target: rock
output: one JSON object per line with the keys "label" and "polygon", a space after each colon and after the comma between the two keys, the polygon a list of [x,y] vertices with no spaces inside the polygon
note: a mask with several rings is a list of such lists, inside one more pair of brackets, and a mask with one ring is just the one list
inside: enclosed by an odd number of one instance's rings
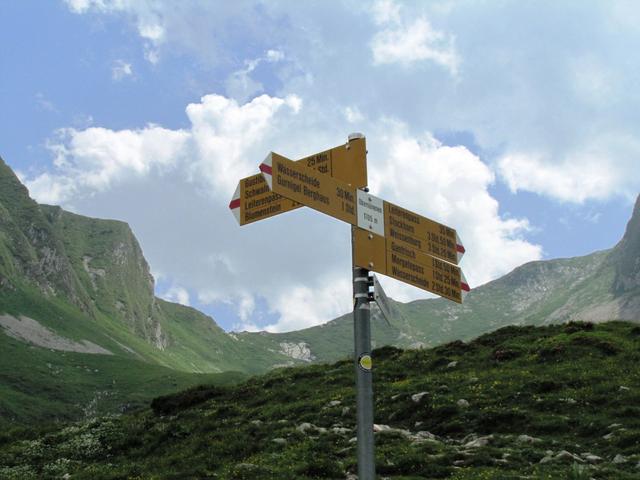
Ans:
{"label": "rock", "polygon": [[447,366],[448,369],[454,368],[458,365],[458,361],[451,361]]}
{"label": "rock", "polygon": [[342,416],[346,416],[349,412],[350,411],[350,407],[346,407],[346,406],[342,408],[341,416],[342,414]]}
{"label": "rock", "polygon": [[357,437],[351,437],[353,438],[349,439],[349,443],[357,443]]}
{"label": "rock", "polygon": [[539,463],[542,464],[548,463],[552,461],[553,461],[553,457],[549,456],[546,456],[542,458]]}
{"label": "rock", "polygon": [[69,480],[71,477],[72,476],[68,473],[65,473],[62,477],[63,480]]}
{"label": "rock", "polygon": [[517,437],[517,441],[520,443],[528,443],[532,444],[534,443],[538,443],[542,441],[541,439],[526,435],[527,434],[522,434]]}
{"label": "rock", "polygon": [[316,429],[315,425],[312,424],[307,422],[304,422],[296,427],[296,431],[297,430],[303,434]]}
{"label": "rock", "polygon": [[475,383],[479,382],[479,378],[477,377],[470,377],[469,380],[470,383]]}
{"label": "rock", "polygon": [[373,427],[374,433],[381,433],[385,432],[392,433],[396,433],[408,438],[412,437],[411,436],[411,432],[407,430],[396,428],[391,427],[387,425],[381,424],[374,424]]}
{"label": "rock", "polygon": [[624,386],[620,386],[619,389],[621,391],[628,391],[631,389],[628,387]]}
{"label": "rock", "polygon": [[344,427],[333,427],[332,430],[333,433],[341,435],[345,435],[351,432],[351,429]]}
{"label": "rock", "polygon": [[427,431],[420,431],[415,434],[415,437],[424,439],[433,440],[437,440],[437,436]]}
{"label": "rock", "polygon": [[457,405],[461,408],[467,408],[470,406],[469,402],[465,399],[460,399],[457,401]]}
{"label": "rock", "polygon": [[327,407],[335,407],[340,405],[341,403],[342,402],[338,400],[335,400],[328,402]]}
{"label": "rock", "polygon": [[616,423],[612,423],[614,424],[609,425],[608,429],[611,430],[621,427],[622,427],[622,424]]}
{"label": "rock", "polygon": [[612,463],[617,464],[627,463],[627,458],[620,454],[617,454],[614,458],[612,462]]}
{"label": "rock", "polygon": [[601,462],[603,459],[600,457],[599,456],[588,453],[582,455],[585,460],[589,463],[591,463],[593,464]]}
{"label": "rock", "polygon": [[348,473],[345,479],[346,480],[358,480],[358,476],[355,474],[350,473],[349,475]]}
{"label": "rock", "polygon": [[464,448],[478,448],[487,446],[494,437],[492,436],[494,435],[489,435],[487,436],[479,437],[474,440],[468,442],[468,443],[464,444]]}
{"label": "rock", "polygon": [[555,457],[554,460],[559,461],[569,461],[581,463],[584,463],[584,460],[580,457],[565,450],[561,450]]}
{"label": "rock", "polygon": [[394,401],[400,398],[403,394],[396,394],[391,397],[392,402],[393,401]]}
{"label": "rock", "polygon": [[608,434],[603,436],[602,438],[606,440],[611,440],[613,437],[615,432],[611,432]]}
{"label": "rock", "polygon": [[418,393],[412,395],[411,398],[414,403],[420,403],[423,397],[425,397],[429,393],[425,391],[422,392]]}
{"label": "rock", "polygon": [[287,443],[286,439],[282,438],[275,438],[271,440],[273,441],[272,442],[277,444],[280,445],[284,445]]}
{"label": "rock", "polygon": [[256,426],[260,426],[263,422],[261,420],[257,419],[256,420],[252,420],[251,423],[252,424]]}

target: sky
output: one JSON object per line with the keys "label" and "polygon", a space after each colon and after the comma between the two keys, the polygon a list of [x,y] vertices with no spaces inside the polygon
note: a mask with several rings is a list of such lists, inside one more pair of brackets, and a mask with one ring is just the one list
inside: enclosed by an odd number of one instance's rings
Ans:
{"label": "sky", "polygon": [[[0,0],[0,155],[13,168],[38,202],[59,205],[78,214],[127,221],[138,238],[155,278],[157,296],[201,309],[227,330],[289,331],[321,324],[351,310],[350,226],[310,209],[300,209],[240,228],[227,207],[239,179],[258,172],[258,166],[271,150],[295,159],[345,143],[350,132],[366,134],[370,193],[457,229],[467,251],[460,265],[473,289],[530,261],[582,255],[613,246],[622,235],[640,186],[640,7],[634,0],[572,1],[326,1],[66,0]],[[388,295],[402,302],[429,297],[426,292],[388,278],[380,279]]]}

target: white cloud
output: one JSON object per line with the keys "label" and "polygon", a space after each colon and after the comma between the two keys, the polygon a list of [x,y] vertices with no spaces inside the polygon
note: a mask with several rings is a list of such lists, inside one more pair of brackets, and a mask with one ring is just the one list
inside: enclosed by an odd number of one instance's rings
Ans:
{"label": "white cloud", "polygon": [[112,80],[119,81],[125,78],[133,75],[132,65],[122,60],[116,60],[112,67]]}
{"label": "white cloud", "polygon": [[[312,103],[301,117],[302,99],[293,95],[281,98],[264,95],[244,104],[219,95],[207,95],[185,108],[191,126],[178,131],[152,125],[136,130],[112,130],[94,127],[80,131],[67,128],[49,147],[55,155],[54,169],[26,181],[36,199],[64,204],[83,213],[124,219],[131,223],[155,272],[163,272],[174,286],[164,293],[165,298],[188,303],[187,292],[194,292],[201,304],[234,304],[240,322],[235,325],[240,329],[267,328],[272,331],[292,330],[320,324],[349,310],[351,301],[349,228],[341,222],[306,209],[240,228],[227,210],[227,203],[239,179],[254,172],[268,150],[279,151],[295,158],[340,142],[320,137],[325,120],[335,131],[347,130],[348,122],[335,126],[333,116],[322,112]],[[457,227],[468,251],[462,265],[473,287],[491,279],[526,261],[540,258],[540,248],[520,238],[527,228],[526,220],[500,218],[497,202],[487,190],[495,178],[489,167],[465,148],[443,146],[429,132],[415,138],[402,121],[386,119],[362,125],[370,134],[368,142],[371,192],[436,220]],[[424,291],[388,280],[384,284],[395,298],[406,300],[425,297]],[[257,307],[256,298],[263,298],[271,314]]]}
{"label": "white cloud", "polygon": [[[530,229],[527,220],[502,218],[499,212],[499,203],[490,195],[489,188],[494,181],[494,175],[488,166],[463,146],[452,147],[443,145],[430,134],[426,133],[417,138],[409,134],[406,125],[396,122],[386,121],[370,145],[370,183],[372,193],[381,192],[383,198],[457,229],[467,251],[462,261],[462,267],[472,287],[478,286],[507,272],[521,264],[541,257],[541,247],[527,242],[522,236]],[[407,300],[417,295],[408,288],[390,287],[398,299]]]}
{"label": "white cloud", "polygon": [[385,0],[376,4],[374,11],[374,20],[384,28],[375,34],[371,42],[374,64],[380,65],[394,63],[408,65],[421,61],[431,61],[446,68],[452,76],[456,76],[459,68],[460,58],[455,48],[454,37],[434,29],[425,16],[418,17],[409,22],[403,20],[401,16],[400,7],[389,0]]}
{"label": "white cloud", "polygon": [[344,110],[344,114],[346,118],[349,123],[355,123],[362,122],[364,118],[360,111],[357,107],[346,107]]}
{"label": "white cloud", "polygon": [[255,94],[263,91],[264,87],[261,83],[253,79],[251,75],[261,63],[265,62],[272,63],[277,63],[285,59],[284,53],[279,50],[270,49],[261,57],[254,59],[245,61],[244,67],[232,73],[226,80],[226,89],[228,94],[233,98],[239,101],[245,101]]}
{"label": "white cloud", "polygon": [[268,331],[275,332],[297,330],[318,325],[349,311],[351,303],[351,282],[342,274],[337,272],[333,275],[324,275],[320,285],[312,287],[304,285],[297,285],[280,292],[271,304],[273,310],[279,314],[279,320],[275,323],[263,328]]}
{"label": "white cloud", "polygon": [[188,290],[180,286],[175,285],[170,287],[167,291],[160,295],[160,297],[170,302],[178,303],[186,306],[190,306],[190,296]]}
{"label": "white cloud", "polygon": [[640,140],[624,135],[610,135],[602,134],[590,139],[580,148],[565,153],[561,153],[555,158],[540,153],[516,152],[506,154],[498,160],[497,165],[500,174],[512,192],[529,191],[565,202],[581,204],[590,199],[604,200],[616,196],[624,196],[632,202],[640,188],[640,179],[636,173],[640,154]]}

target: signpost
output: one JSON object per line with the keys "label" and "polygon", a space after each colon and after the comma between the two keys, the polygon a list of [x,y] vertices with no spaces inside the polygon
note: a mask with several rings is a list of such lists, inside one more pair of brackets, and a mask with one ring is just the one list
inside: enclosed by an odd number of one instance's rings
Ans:
{"label": "signpost", "polygon": [[354,311],[354,338],[357,399],[357,434],[358,478],[362,480],[375,480],[372,369],[369,301],[378,300],[385,316],[389,315],[389,303],[379,287],[370,292],[369,288],[374,287],[375,281],[370,275],[370,270],[386,275],[461,304],[469,288],[466,278],[457,265],[466,251],[454,229],[393,204],[368,193],[365,137],[360,134],[351,134],[347,144],[294,161],[276,153],[270,153],[260,166],[261,173],[241,180],[229,206],[242,226],[304,205],[348,223],[352,225],[352,248]]}
{"label": "signpost", "polygon": [[[229,205],[236,219],[241,226],[276,215],[299,208],[301,204],[271,192],[261,173],[240,180]],[[366,152],[366,142],[364,138],[359,138],[342,145],[300,159],[296,163],[315,170],[323,174],[340,180],[357,188],[365,187],[367,183]]]}

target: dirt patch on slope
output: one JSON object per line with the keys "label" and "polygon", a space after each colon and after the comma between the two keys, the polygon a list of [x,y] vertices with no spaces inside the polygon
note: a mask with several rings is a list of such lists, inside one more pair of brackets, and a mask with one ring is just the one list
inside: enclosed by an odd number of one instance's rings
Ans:
{"label": "dirt patch on slope", "polygon": [[79,342],[60,336],[35,320],[21,315],[19,319],[9,315],[0,315],[0,325],[4,330],[7,335],[22,341],[38,346],[51,349],[65,351],[94,354],[102,354],[113,355],[110,351],[85,339]]}

